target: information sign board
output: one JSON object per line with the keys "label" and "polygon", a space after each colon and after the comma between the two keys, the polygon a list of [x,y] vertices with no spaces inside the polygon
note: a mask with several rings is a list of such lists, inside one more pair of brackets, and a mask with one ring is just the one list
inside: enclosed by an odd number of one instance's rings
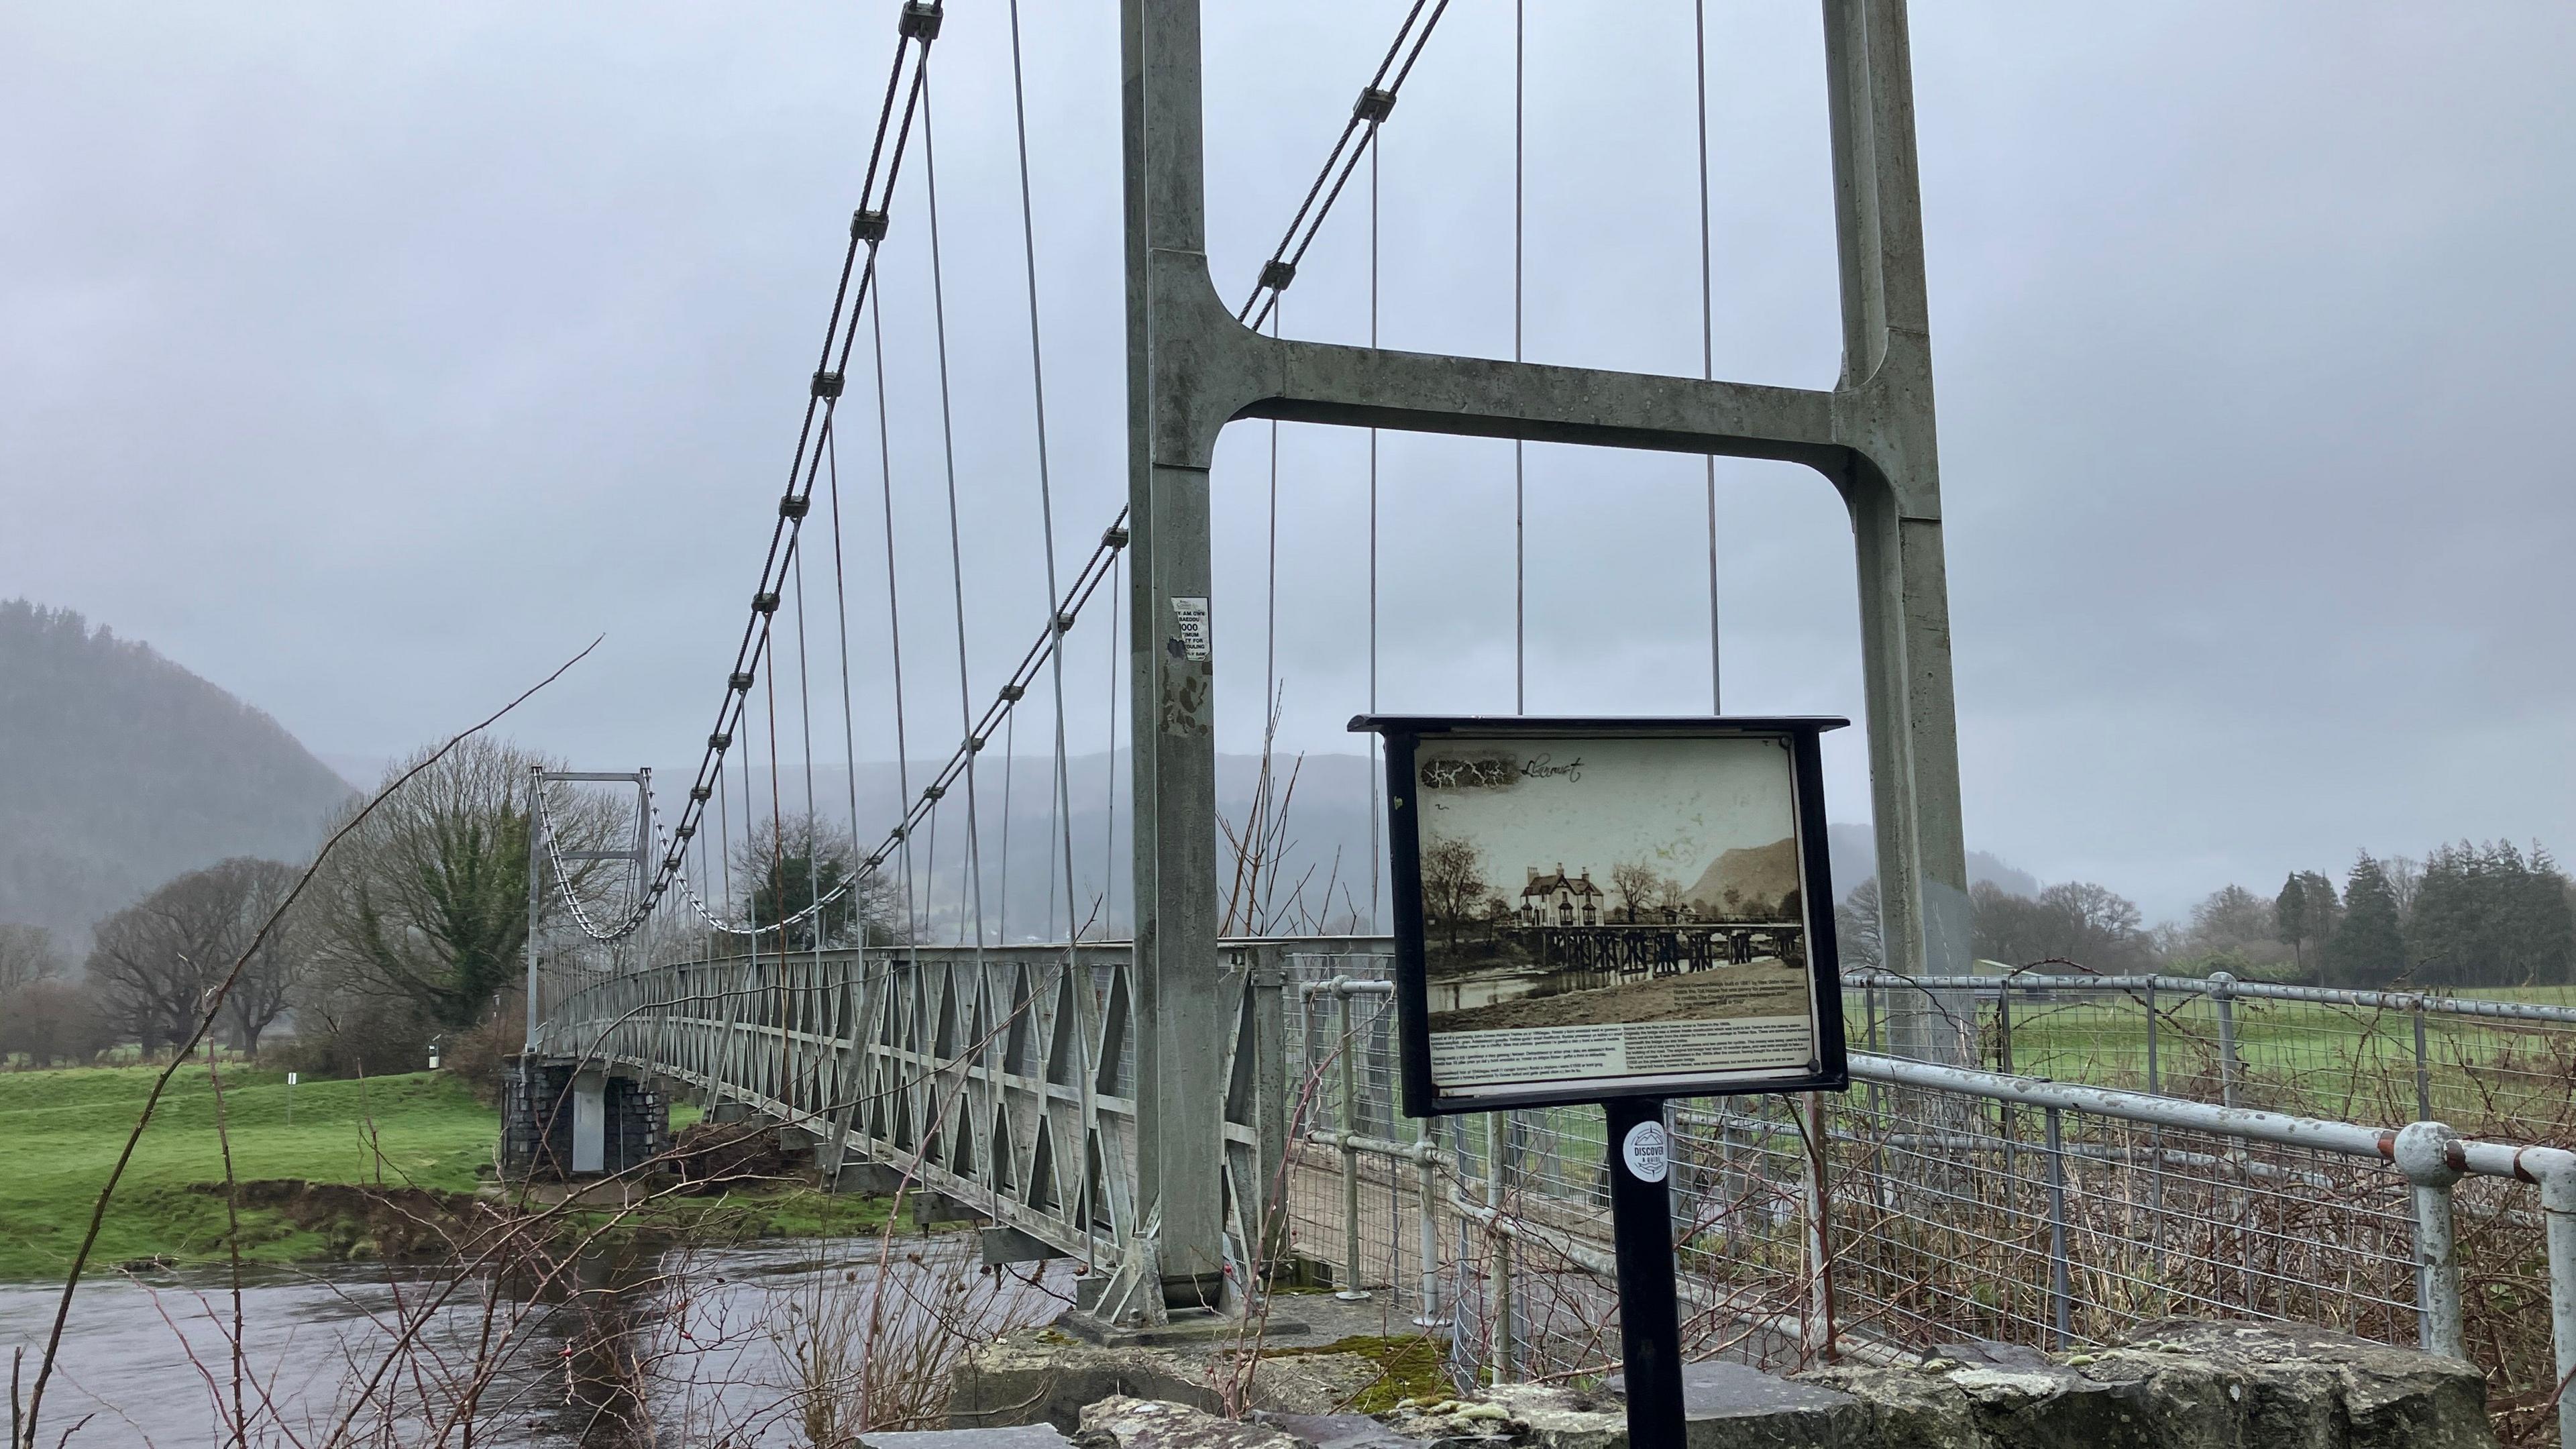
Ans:
{"label": "information sign board", "polygon": [[1828,718],[1565,719],[1361,716],[1350,727],[1384,736],[1404,1107],[1413,1116],[1612,1099],[1840,1089],[1847,1084],[1817,736],[1848,721]]}

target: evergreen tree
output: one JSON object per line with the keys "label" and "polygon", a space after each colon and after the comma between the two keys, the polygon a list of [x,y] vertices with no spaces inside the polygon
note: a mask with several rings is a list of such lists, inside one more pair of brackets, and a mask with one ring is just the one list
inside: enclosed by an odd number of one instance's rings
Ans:
{"label": "evergreen tree", "polygon": [[2310,948],[2317,948],[2320,956],[2325,942],[2332,937],[2341,912],[2332,880],[2315,871],[2301,871],[2290,875],[2275,903],[2276,930],[2282,943],[2292,946],[2294,965],[2304,974],[2319,963],[2310,955]]}
{"label": "evergreen tree", "polygon": [[764,933],[754,939],[763,949],[796,951],[897,943],[900,935],[892,929],[892,904],[882,875],[859,878],[850,836],[808,814],[757,828],[736,847],[731,869],[748,883],[743,923]]}
{"label": "evergreen tree", "polygon": [[2274,903],[2275,933],[2281,943],[2292,948],[2295,967],[2304,972],[2304,945],[2306,934],[2307,903],[2302,875],[2294,872],[2288,876]]}
{"label": "evergreen tree", "polygon": [[2455,985],[2482,981],[2491,954],[2483,940],[2484,861],[2464,840],[2441,846],[2428,855],[2410,924],[2410,952],[2421,964],[2418,975],[2426,982]]}
{"label": "evergreen tree", "polygon": [[2326,978],[2337,985],[2353,987],[2384,987],[2406,972],[2407,960],[2395,895],[2380,863],[2363,851],[2348,876],[2342,921],[2325,944],[2323,965]]}
{"label": "evergreen tree", "polygon": [[2523,964],[2531,981],[2557,984],[2576,979],[2576,919],[2571,919],[2569,881],[2546,848],[2535,840],[2508,919],[2512,927],[2511,954]]}
{"label": "evergreen tree", "polygon": [[2507,841],[2480,846],[2463,841],[2443,846],[2427,860],[2410,930],[2410,950],[2427,965],[2427,979],[2449,984],[2476,985],[2558,984],[2570,980],[2571,956],[2576,956],[2576,930],[2571,930],[2566,878],[2544,847],[2536,846],[2530,860]]}

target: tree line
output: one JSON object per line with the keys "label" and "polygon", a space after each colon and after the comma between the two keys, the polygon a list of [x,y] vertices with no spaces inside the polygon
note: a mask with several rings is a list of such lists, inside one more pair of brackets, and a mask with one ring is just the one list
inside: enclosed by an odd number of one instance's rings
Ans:
{"label": "tree line", "polygon": [[[2543,845],[2460,841],[2439,846],[2421,859],[2359,853],[2340,884],[2318,870],[2296,870],[2271,894],[2230,883],[2196,904],[2188,922],[2147,927],[2137,906],[2099,883],[2067,881],[2025,896],[1982,881],[1971,889],[1968,902],[1974,953],[1980,960],[2015,967],[2138,974],[2155,971],[2202,976],[2221,969],[2244,976],[2355,988],[2391,986],[2508,986],[2576,984],[2576,887]],[[1875,967],[1882,962],[1879,889],[1871,878],[1837,906],[1837,931],[1846,965]]]}
{"label": "tree line", "polygon": [[2247,931],[2269,924],[2272,943],[2287,950],[2294,974],[2327,984],[2368,988],[2403,981],[2421,985],[2502,986],[2567,984],[2576,980],[2576,890],[2547,849],[2535,841],[2527,853],[2508,841],[2458,842],[2441,845],[2421,860],[2358,854],[2339,891],[2331,878],[2317,871],[2294,872],[2271,900],[2267,923],[2260,902],[2229,901],[2229,909]]}
{"label": "tree line", "polygon": [[[154,1056],[187,1039],[225,978],[233,977],[214,1036],[239,1053],[258,1056],[280,1030],[292,1037],[279,1062],[324,1075],[415,1070],[436,1041],[458,1058],[494,1060],[515,1048],[529,932],[530,771],[541,759],[501,741],[470,739],[396,788],[339,841],[290,910],[277,915],[306,865],[243,857],[179,874],[95,923],[91,948],[77,970],[46,929],[0,923],[0,1062],[81,1063],[123,1046]],[[749,827],[715,866],[731,887],[716,903],[737,929],[784,928],[789,950],[897,940],[888,891],[872,879],[801,915],[850,879],[858,867],[852,841],[840,828],[796,818]],[[623,909],[616,865],[576,856],[632,840],[632,809],[625,801],[567,791],[546,813],[567,859],[541,861],[540,965],[596,969],[579,933],[565,929],[555,876],[605,916]],[[698,926],[674,893],[629,956],[736,955],[742,938]],[[388,772],[388,784],[428,757],[426,750]],[[356,803],[329,823],[332,834],[358,817]]]}

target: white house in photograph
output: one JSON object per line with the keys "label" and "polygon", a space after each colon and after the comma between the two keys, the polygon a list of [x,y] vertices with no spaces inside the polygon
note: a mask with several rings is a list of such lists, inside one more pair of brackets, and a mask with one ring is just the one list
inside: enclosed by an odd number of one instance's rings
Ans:
{"label": "white house in photograph", "polygon": [[1527,882],[1521,895],[1520,918],[1524,925],[1590,926],[1603,924],[1605,894],[1591,879],[1588,867],[1582,874],[1570,876],[1560,861],[1552,874],[1542,874],[1536,866],[1527,867]]}

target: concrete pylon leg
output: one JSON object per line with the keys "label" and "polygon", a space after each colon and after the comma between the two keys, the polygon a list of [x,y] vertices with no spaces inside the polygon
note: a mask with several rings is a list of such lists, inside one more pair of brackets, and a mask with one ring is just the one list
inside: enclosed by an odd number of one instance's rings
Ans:
{"label": "concrete pylon leg", "polygon": [[[1861,592],[1861,621],[1874,822],[1886,967],[1905,975],[1967,975],[1973,958],[1963,839],[1959,823],[1956,737],[1939,521],[1902,518],[1886,488],[1864,486],[1851,490]],[[1966,1066],[1973,1051],[1974,1006],[1944,993],[1897,990],[1887,1000],[1887,1044],[1893,1055]]]}

